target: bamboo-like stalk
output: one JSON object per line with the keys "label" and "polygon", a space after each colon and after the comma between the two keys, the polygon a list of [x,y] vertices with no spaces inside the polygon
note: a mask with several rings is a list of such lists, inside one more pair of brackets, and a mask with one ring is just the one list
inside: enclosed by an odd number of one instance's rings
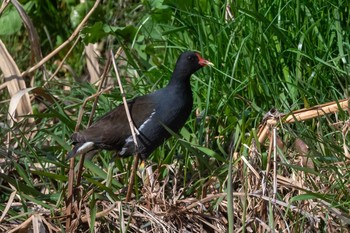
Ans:
{"label": "bamboo-like stalk", "polygon": [[276,125],[280,121],[277,118],[281,119],[281,124],[285,123],[290,124],[299,121],[303,121],[311,119],[329,114],[339,112],[341,109],[350,113],[349,102],[350,102],[350,98],[337,101],[334,101],[309,108],[306,108],[294,111],[288,114],[281,114],[275,118],[271,117],[264,122],[260,129],[258,133],[258,137],[259,143],[264,143],[270,132],[272,127]]}
{"label": "bamboo-like stalk", "polygon": [[[118,83],[122,97],[125,110],[128,120],[133,139],[135,145],[136,151],[138,151],[138,145],[136,136],[137,130],[132,120],[130,113],[125,95],[119,74],[118,69],[115,62],[114,57],[112,50],[111,51],[112,63],[116,74]],[[129,202],[130,200],[135,177],[137,168],[139,162],[140,156],[138,152],[136,152],[135,158],[134,161],[132,168],[126,197],[126,201]],[[117,54],[120,54],[122,50],[120,47],[117,52]]]}
{"label": "bamboo-like stalk", "polygon": [[348,111],[350,114],[349,103],[350,98],[347,99],[340,100],[338,101],[334,101],[327,103],[315,106],[311,108],[305,108],[300,110],[294,111],[290,114],[283,121],[283,123],[293,123],[297,121],[303,121],[325,115],[327,114],[339,112],[340,109],[343,109],[344,111]]}

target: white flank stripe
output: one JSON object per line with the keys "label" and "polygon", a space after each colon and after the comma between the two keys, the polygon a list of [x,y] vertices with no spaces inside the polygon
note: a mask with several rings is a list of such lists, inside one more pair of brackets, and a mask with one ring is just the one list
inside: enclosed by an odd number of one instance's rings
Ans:
{"label": "white flank stripe", "polygon": [[80,154],[84,153],[88,151],[93,147],[94,143],[92,142],[86,142],[80,147],[79,148],[76,153],[76,154]]}
{"label": "white flank stripe", "polygon": [[153,115],[155,114],[155,108],[147,120],[140,126],[138,130],[141,131],[146,125],[148,123],[152,120]]}
{"label": "white flank stripe", "polygon": [[[124,147],[123,147],[119,153],[121,155],[123,155],[126,151],[128,148],[129,144],[133,143],[134,141],[132,135],[128,137],[125,141]],[[144,122],[143,123],[137,130],[137,131],[141,131],[152,119],[152,118],[155,113],[155,108],[147,120]],[[136,134],[139,135],[139,132]]]}

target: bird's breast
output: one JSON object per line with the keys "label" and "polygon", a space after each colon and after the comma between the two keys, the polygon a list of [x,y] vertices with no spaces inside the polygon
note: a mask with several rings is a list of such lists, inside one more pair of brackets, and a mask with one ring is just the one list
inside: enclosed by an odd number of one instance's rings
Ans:
{"label": "bird's breast", "polygon": [[177,97],[170,98],[165,101],[166,102],[161,105],[157,107],[159,107],[156,112],[156,117],[163,123],[171,129],[175,131],[177,131],[184,125],[188,118],[192,110],[193,105],[193,101],[192,96],[176,95]]}

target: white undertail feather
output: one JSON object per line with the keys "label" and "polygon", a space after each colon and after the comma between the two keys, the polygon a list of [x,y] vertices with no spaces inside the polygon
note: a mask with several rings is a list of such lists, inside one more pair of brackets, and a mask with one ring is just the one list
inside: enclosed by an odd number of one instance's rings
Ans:
{"label": "white undertail feather", "polygon": [[81,146],[79,147],[76,153],[77,154],[81,154],[85,153],[89,151],[93,148],[94,144],[93,142],[86,142]]}
{"label": "white undertail feather", "polygon": [[128,148],[129,143],[133,143],[133,139],[132,135],[128,137],[125,141],[124,147],[122,149],[119,153],[121,156],[125,153]]}

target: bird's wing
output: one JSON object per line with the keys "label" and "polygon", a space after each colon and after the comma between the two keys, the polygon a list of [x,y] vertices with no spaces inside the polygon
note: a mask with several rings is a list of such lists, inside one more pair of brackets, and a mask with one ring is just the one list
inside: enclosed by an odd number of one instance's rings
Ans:
{"label": "bird's wing", "polygon": [[[103,116],[94,123],[88,128],[80,132],[76,133],[72,135],[72,139],[73,143],[86,142],[93,142],[98,144],[111,145],[115,148],[123,145],[125,141],[131,134],[129,124],[123,103],[113,110]],[[138,97],[128,102],[129,111],[134,124],[137,128],[150,117],[153,112],[155,108],[155,104],[151,97],[147,95]]]}

